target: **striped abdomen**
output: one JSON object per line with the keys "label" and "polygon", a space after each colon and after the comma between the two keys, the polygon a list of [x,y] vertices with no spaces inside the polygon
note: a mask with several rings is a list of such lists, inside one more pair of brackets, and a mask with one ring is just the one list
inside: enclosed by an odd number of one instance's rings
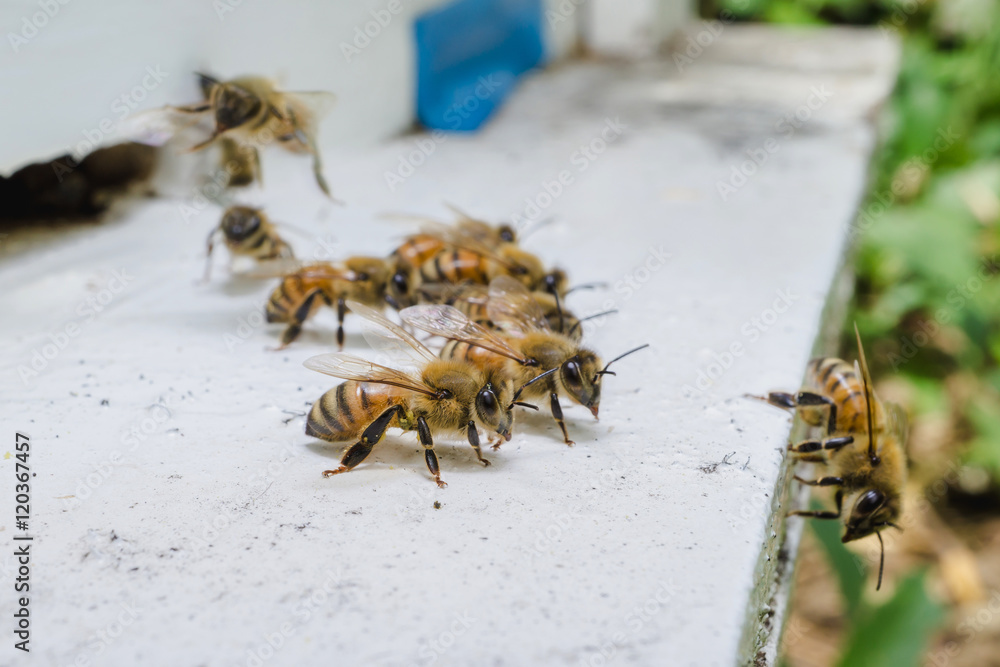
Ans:
{"label": "striped abdomen", "polygon": [[239,241],[228,238],[226,240],[228,246],[233,254],[249,256],[259,260],[277,259],[286,257],[291,258],[293,254],[290,246],[274,232],[263,226],[247,238]]}
{"label": "striped abdomen", "polygon": [[483,284],[489,284],[491,272],[491,260],[480,253],[462,248],[447,248],[438,252],[433,258],[426,261],[420,266],[420,274],[422,281],[429,283],[454,283],[469,282]]}
{"label": "striped abdomen", "polygon": [[493,367],[500,370],[507,364],[507,358],[478,346],[464,342],[451,340],[443,347],[439,356],[443,359],[447,359],[459,361],[467,361],[479,368]]}
{"label": "striped abdomen", "polygon": [[[389,407],[404,402],[406,397],[398,389],[385,385],[354,381],[346,381],[322,395],[313,405],[308,416],[305,432],[307,435],[334,442],[346,441],[358,438],[363,430]],[[389,425],[399,426],[395,417]]]}
{"label": "striped abdomen", "polygon": [[398,262],[413,268],[418,268],[428,260],[432,258],[446,246],[446,242],[432,235],[424,234],[419,234],[407,238],[391,255]]}
{"label": "striped abdomen", "polygon": [[[807,378],[807,389],[832,399],[836,407],[836,433],[858,433],[865,434],[867,430],[867,406],[862,381],[855,371],[854,365],[838,358],[819,358],[811,361],[808,367]],[[804,408],[799,411],[808,423],[819,426],[825,418],[826,409]]]}
{"label": "striped abdomen", "polygon": [[[301,272],[285,276],[272,293],[266,306],[266,318],[268,322],[289,322],[293,320],[295,312],[301,305],[308,294],[317,289],[323,290],[329,281],[318,280],[313,278],[305,278]],[[310,316],[325,302],[321,299],[315,299],[310,310]]]}

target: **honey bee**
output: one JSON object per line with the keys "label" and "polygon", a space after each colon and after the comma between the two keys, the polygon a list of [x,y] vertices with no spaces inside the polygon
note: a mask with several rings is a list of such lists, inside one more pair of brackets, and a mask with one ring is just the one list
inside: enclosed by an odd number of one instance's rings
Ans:
{"label": "honey bee", "polygon": [[390,276],[389,266],[383,258],[356,256],[335,264],[324,262],[301,266],[283,277],[280,284],[274,289],[266,306],[266,320],[272,323],[287,323],[278,350],[283,349],[297,338],[305,321],[324,305],[336,308],[338,320],[337,339],[338,346],[342,349],[344,341],[343,321],[349,309],[348,300],[377,308],[384,307],[386,286]]}
{"label": "honey bee", "polygon": [[247,256],[259,261],[294,258],[294,254],[291,247],[277,232],[274,225],[260,209],[244,206],[231,206],[224,211],[219,225],[210,232],[207,241],[207,254],[204,281],[208,280],[210,276],[212,255],[216,238],[221,234],[226,245],[232,256]]}
{"label": "honey bee", "polygon": [[412,351],[420,367],[415,371],[406,371],[377,364],[351,355],[334,353],[312,357],[303,364],[308,368],[346,381],[322,395],[313,405],[307,419],[305,434],[332,442],[358,441],[347,449],[338,468],[322,473],[327,477],[349,471],[364,460],[390,427],[417,432],[428,469],[439,487],[447,486],[441,478],[432,435],[441,431],[464,434],[483,466],[491,464],[482,455],[479,437],[479,427],[509,440],[515,404],[530,407],[518,400],[523,387],[515,392],[511,377],[496,369],[478,367],[467,362],[441,359],[407,332],[367,306],[350,300],[347,307],[378,328],[377,333],[366,331],[366,338],[375,345],[399,346]]}
{"label": "honey bee", "polygon": [[568,280],[564,271],[557,269],[548,270],[538,257],[518,247],[513,229],[503,226],[496,228],[470,218],[461,220],[455,228],[440,226],[410,237],[390,256],[395,268],[388,297],[391,304],[398,308],[414,304],[419,289],[426,285],[470,283],[488,285],[493,278],[504,275],[514,278],[531,290],[543,290],[563,297],[567,292]]}
{"label": "honey bee", "polygon": [[[820,519],[842,519],[846,528],[841,540],[846,543],[875,534],[880,542],[880,561],[877,590],[881,587],[884,564],[884,545],[880,532],[887,527],[900,528],[897,524],[902,508],[902,492],[906,475],[905,445],[907,433],[906,414],[900,406],[879,400],[874,391],[860,336],[855,325],[860,365],[835,358],[818,358],[810,362],[804,387],[796,394],[773,392],[763,399],[779,408],[795,409],[807,424],[821,428],[824,437],[790,445],[789,449],[797,459],[825,464],[833,474],[810,481],[797,476],[796,480],[806,485],[835,487],[836,511],[794,511],[789,514]],[[846,517],[841,510],[845,502],[851,509]]]}
{"label": "honey bee", "polygon": [[[441,352],[442,358],[467,361],[484,368],[505,369],[514,379],[515,383],[527,387],[526,397],[543,398],[548,395],[552,415],[560,428],[567,445],[576,444],[569,438],[559,399],[560,392],[590,410],[594,417],[598,417],[603,375],[615,375],[608,368],[623,357],[649,346],[643,345],[628,351],[604,365],[596,353],[581,346],[569,336],[551,330],[543,313],[529,291],[520,282],[502,275],[490,283],[487,311],[490,320],[500,327],[506,335],[501,338],[472,321],[454,307],[445,305],[418,305],[402,310],[400,315],[404,322],[422,330],[449,340]],[[535,379],[549,375],[547,380],[534,384]]]}
{"label": "honey bee", "polygon": [[[489,318],[487,308],[489,297],[489,286],[473,283],[464,283],[459,285],[422,285],[418,292],[418,300],[422,303],[449,305],[453,306],[474,322],[488,329],[498,328]],[[537,290],[530,293],[532,298],[541,310],[549,328],[558,333],[562,333],[574,341],[579,342],[583,335],[582,324],[589,320],[616,312],[615,310],[608,310],[581,318],[563,307],[557,294]]]}
{"label": "honey bee", "polygon": [[[333,99],[332,94],[324,92],[280,92],[270,80],[260,77],[246,76],[223,82],[204,74],[198,74],[200,86],[207,98],[204,102],[192,105],[173,107],[176,111],[192,114],[211,112],[214,123],[212,135],[206,140],[194,146],[191,150],[200,150],[221,139],[227,139],[235,143],[245,154],[258,181],[261,175],[258,147],[275,140],[289,150],[309,153],[313,160],[313,172],[317,183],[326,196],[332,196],[323,175],[320,153],[316,141],[316,124]],[[248,171],[244,166],[241,171]]]}

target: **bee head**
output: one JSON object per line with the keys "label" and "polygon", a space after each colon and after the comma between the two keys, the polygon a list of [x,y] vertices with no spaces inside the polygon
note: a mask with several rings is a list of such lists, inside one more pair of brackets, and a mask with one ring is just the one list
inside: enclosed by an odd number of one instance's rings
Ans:
{"label": "bee head", "polygon": [[599,410],[601,387],[601,377],[606,371],[601,371],[601,359],[592,351],[581,349],[573,356],[562,363],[559,368],[559,379],[564,389],[571,399],[588,408],[596,418]]}
{"label": "bee head", "polygon": [[588,408],[597,419],[600,403],[602,375],[616,375],[613,371],[607,370],[611,365],[630,354],[648,347],[647,343],[620,355],[601,367],[602,361],[594,352],[582,348],[573,356],[562,363],[559,368],[559,378],[563,387],[572,399]]}
{"label": "bee head", "polygon": [[220,225],[227,239],[238,242],[247,239],[261,227],[261,213],[259,209],[243,206],[230,206],[224,213]]}
{"label": "bee head", "polygon": [[475,401],[476,414],[480,422],[487,428],[495,431],[506,440],[510,440],[513,421],[513,407],[512,403],[513,391],[512,380],[501,377],[495,373],[491,373],[477,394]]}
{"label": "bee head", "polygon": [[561,296],[565,295],[568,290],[568,275],[561,269],[556,268],[550,271],[543,276],[543,287],[545,291],[551,294]]}
{"label": "bee head", "polygon": [[410,269],[402,265],[397,265],[388,278],[386,289],[386,301],[394,308],[399,310],[416,304],[411,291],[412,278]]}
{"label": "bee head", "polygon": [[361,283],[363,288],[369,293],[373,300],[380,294],[384,292],[389,278],[389,270],[384,260],[376,257],[353,257],[345,260],[345,265],[355,276],[355,284]]}
{"label": "bee head", "polygon": [[232,128],[238,127],[252,120],[260,111],[263,103],[259,97],[241,86],[231,83],[226,83],[215,86],[216,96],[214,103],[214,112],[216,124],[216,132],[220,133]]}
{"label": "bee head", "polygon": [[886,527],[897,527],[895,523],[899,516],[900,510],[898,498],[891,497],[878,488],[872,488],[862,492],[856,499],[846,523],[845,532],[842,538],[844,543],[859,539],[877,532]]}

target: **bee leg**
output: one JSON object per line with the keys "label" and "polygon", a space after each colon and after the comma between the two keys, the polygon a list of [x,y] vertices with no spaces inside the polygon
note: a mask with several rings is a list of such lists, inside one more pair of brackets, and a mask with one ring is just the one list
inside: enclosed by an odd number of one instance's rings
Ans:
{"label": "bee leg", "polygon": [[201,282],[208,282],[210,278],[211,266],[211,261],[214,248],[214,241],[218,228],[212,230],[207,239],[206,258],[206,263],[204,275]]}
{"label": "bee leg", "polygon": [[836,512],[830,511],[819,511],[797,510],[789,512],[787,516],[800,516],[821,519],[836,519],[840,518],[842,512],[843,490],[838,489],[835,495]]}
{"label": "bee leg", "polygon": [[832,476],[824,477],[814,480],[807,480],[795,475],[794,479],[800,483],[812,486],[838,486],[843,485],[844,481],[843,478]]}
{"label": "bee leg", "polygon": [[827,434],[834,433],[836,429],[837,413],[836,403],[831,398],[812,392],[800,391],[797,396],[797,406],[816,406],[820,407],[825,405],[829,407]]}
{"label": "bee leg", "polygon": [[403,409],[399,406],[394,406],[384,412],[364,430],[358,442],[353,445],[345,452],[340,465],[337,469],[324,471],[322,476],[327,477],[346,472],[358,465],[369,455],[373,448],[383,437],[392,419]]}
{"label": "bee leg", "polygon": [[309,315],[311,311],[316,298],[322,294],[318,288],[309,292],[292,315],[289,323],[282,335],[280,346],[275,350],[282,350],[292,343],[298,336],[301,333],[302,325]]}
{"label": "bee leg", "polygon": [[485,466],[489,466],[491,462],[482,456],[478,431],[474,421],[469,420],[467,428],[469,442],[476,454],[479,461]]}
{"label": "bee leg", "polygon": [[343,326],[344,319],[347,312],[347,308],[345,299],[342,295],[338,300],[337,307],[338,326],[337,333],[337,340],[339,349],[342,350],[343,348],[345,337]]}
{"label": "bee leg", "polygon": [[561,429],[564,439],[566,445],[571,446],[575,444],[575,442],[569,439],[568,433],[563,419],[563,415],[558,398],[558,394],[555,392],[551,392],[550,397],[550,407],[553,417],[557,422]]}
{"label": "bee leg", "polygon": [[817,452],[821,450],[826,450],[834,452],[838,451],[842,448],[854,442],[853,436],[838,437],[828,438],[822,441],[812,440],[803,441],[796,444],[789,445],[789,450],[797,454],[808,454]]}
{"label": "bee leg", "polygon": [[836,429],[836,419],[837,413],[836,406],[833,400],[825,396],[812,392],[800,391],[795,395],[784,392],[770,392],[764,400],[774,406],[786,409],[794,409],[800,407],[810,407],[829,406],[827,433],[833,433]]}
{"label": "bee leg", "polygon": [[441,480],[438,460],[436,454],[433,449],[433,443],[430,430],[425,418],[421,416],[417,418],[417,424],[418,436],[421,444],[425,450],[425,459],[428,469],[434,477],[435,481],[440,489],[448,486],[445,482]]}

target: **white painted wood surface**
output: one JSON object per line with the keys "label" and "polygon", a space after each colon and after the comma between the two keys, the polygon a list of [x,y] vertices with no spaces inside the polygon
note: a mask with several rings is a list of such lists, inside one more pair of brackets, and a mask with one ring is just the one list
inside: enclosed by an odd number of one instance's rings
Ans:
{"label": "white painted wood surface", "polygon": [[[574,281],[607,280],[609,291],[574,294],[571,305],[584,313],[614,305],[621,312],[588,332],[587,342],[607,357],[646,341],[653,347],[622,362],[606,384],[599,423],[580,407],[566,409],[576,447],[563,446],[548,415],[520,415],[516,435],[483,470],[463,443],[438,439],[445,490],[433,486],[414,438],[393,433],[357,471],[330,480],[320,476],[341,454],[302,435],[302,418],[282,423],[334,383],[301,367],[303,359],[329,349],[334,336],[329,315],[310,322],[301,341],[284,353],[269,352],[278,334],[258,317],[271,285],[221,279],[199,287],[204,239],[219,209],[198,210],[192,197],[139,203],[99,227],[73,230],[29,248],[10,237],[0,274],[0,344],[6,351],[0,379],[0,433],[30,433],[33,445],[33,652],[27,659],[3,643],[0,663],[23,665],[302,665],[575,665],[624,664],[725,665],[750,661],[770,637],[759,621],[778,584],[773,558],[781,543],[788,417],[741,395],[797,386],[819,330],[823,305],[842,259],[845,236],[864,188],[874,133],[869,117],[891,86],[896,46],[865,32],[795,33],[730,28],[681,72],[675,62],[571,65],[532,78],[485,131],[474,137],[409,136],[374,149],[347,149],[327,134],[327,178],[348,205],[335,207],[319,195],[299,157],[275,153],[265,165],[268,188],[246,198],[308,234],[290,237],[304,257],[386,252],[407,226],[377,217],[388,210],[444,215],[443,199],[491,219],[556,217],[524,244],[568,270]],[[814,86],[831,93],[789,134],[780,123],[815,100]],[[347,321],[349,351],[366,353],[356,321]],[[0,532],[11,535],[11,506],[0,512]],[[12,477],[12,461],[0,460],[4,489]],[[11,588],[3,585],[0,607],[12,609]],[[848,59],[823,65],[835,45]],[[0,556],[4,581],[10,577],[12,556]],[[37,376],[18,377],[41,354]]]}

